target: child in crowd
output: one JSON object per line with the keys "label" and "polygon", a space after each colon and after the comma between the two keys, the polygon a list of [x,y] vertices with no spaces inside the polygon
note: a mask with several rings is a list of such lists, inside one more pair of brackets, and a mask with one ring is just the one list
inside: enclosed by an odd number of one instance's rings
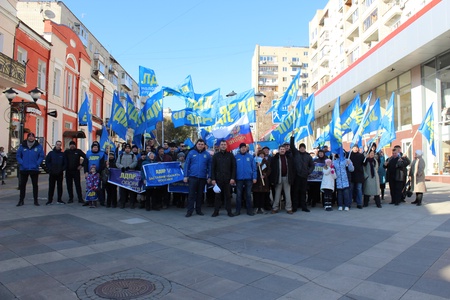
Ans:
{"label": "child in crowd", "polygon": [[334,161],[334,165],[337,177],[336,180],[336,184],[338,203],[338,210],[340,211],[344,210],[345,211],[349,211],[352,203],[352,199],[350,191],[350,173],[354,171],[354,167],[352,161],[343,157],[341,160],[337,154]]}
{"label": "child in crowd", "polygon": [[332,211],[332,195],[334,191],[335,185],[336,173],[333,165],[331,160],[326,158],[325,162],[325,166],[323,168],[323,177],[321,185],[321,190],[324,194],[323,197],[324,205],[324,209],[327,211]]}
{"label": "child in crowd", "polygon": [[86,201],[89,202],[89,206],[90,208],[94,208],[96,207],[96,203],[98,199],[98,193],[100,181],[100,176],[97,172],[95,163],[90,167],[90,171],[86,179]]}

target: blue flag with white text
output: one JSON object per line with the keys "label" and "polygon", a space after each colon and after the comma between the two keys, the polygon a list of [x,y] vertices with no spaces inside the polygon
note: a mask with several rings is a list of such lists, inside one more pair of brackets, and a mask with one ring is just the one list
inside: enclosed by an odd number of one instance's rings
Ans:
{"label": "blue flag with white text", "polygon": [[275,101],[274,105],[268,110],[266,114],[271,112],[278,111],[283,107],[288,106],[296,100],[297,96],[297,94],[301,86],[301,82],[300,78],[301,72],[300,69],[293,79],[280,100],[279,101]]}
{"label": "blue flag with white text", "polygon": [[244,115],[246,114],[250,123],[256,123],[256,103],[254,95],[254,91],[255,90],[251,89],[242,93],[223,99],[218,103],[216,125],[221,126],[228,126],[236,122]]}
{"label": "blue flag with white text", "polygon": [[146,102],[140,111],[138,117],[138,125],[135,130],[135,134],[142,134],[147,131],[148,132],[150,127],[155,125],[159,122],[163,120],[163,95],[164,91],[160,89],[160,91],[154,94],[149,98],[148,98]]}
{"label": "blue flag with white text", "polygon": [[351,124],[356,124],[355,120],[361,105],[360,102],[360,96],[358,93],[350,104],[344,111],[341,115],[341,126],[342,134],[343,136],[348,133],[353,131],[352,128]]}
{"label": "blue flag with white text", "polygon": [[138,116],[139,112],[135,106],[135,105],[128,93],[125,93],[126,97],[126,105],[127,117],[128,127],[133,129],[137,127],[138,121]]}
{"label": "blue flag with white text", "polygon": [[155,74],[154,70],[140,66],[139,67],[139,95],[142,96],[149,96],[155,89],[158,85]]}

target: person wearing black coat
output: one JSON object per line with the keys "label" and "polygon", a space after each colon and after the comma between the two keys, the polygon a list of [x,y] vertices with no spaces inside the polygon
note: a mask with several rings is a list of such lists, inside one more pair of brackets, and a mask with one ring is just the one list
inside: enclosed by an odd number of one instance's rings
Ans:
{"label": "person wearing black coat", "polygon": [[84,167],[87,162],[86,155],[81,149],[77,149],[75,141],[70,141],[69,145],[69,149],[65,150],[64,152],[66,171],[65,173],[66,177],[66,185],[67,191],[69,195],[69,199],[68,203],[73,203],[73,199],[74,195],[73,190],[73,184],[74,182],[79,204],[80,203],[84,203],[81,186],[80,172]]}
{"label": "person wearing black coat", "polygon": [[386,175],[389,186],[391,198],[391,202],[388,204],[395,204],[397,207],[402,200],[402,192],[404,185],[405,179],[407,175],[406,171],[406,167],[410,161],[401,156],[401,152],[395,146],[392,151],[392,155],[385,161]]}
{"label": "person wearing black coat", "polygon": [[350,193],[357,204],[357,209],[362,209],[362,187],[364,180],[364,172],[363,163],[365,158],[364,154],[359,152],[359,147],[356,143],[352,148],[352,152],[349,155],[354,167],[354,170],[351,176]]}
{"label": "person wearing black coat", "polygon": [[57,141],[53,150],[48,153],[45,160],[47,168],[49,175],[49,181],[48,200],[46,205],[51,205],[53,201],[53,197],[56,183],[57,189],[57,204],[66,204],[62,199],[62,185],[64,176],[64,172],[66,168],[65,161],[64,153],[61,149],[62,145],[62,141]]}
{"label": "person wearing black coat", "polygon": [[221,191],[215,195],[214,210],[212,217],[216,217],[219,215],[219,211],[223,201],[225,208],[229,217],[233,217],[234,216],[231,210],[231,184],[235,184],[236,172],[236,161],[235,157],[231,152],[227,151],[227,144],[225,140],[221,140],[219,148],[220,150],[214,154],[212,158],[211,171],[211,182],[213,186],[218,185]]}
{"label": "person wearing black coat", "polygon": [[284,145],[279,146],[279,151],[271,160],[270,164],[271,172],[269,176],[269,180],[271,184],[275,186],[275,194],[274,201],[272,207],[272,214],[277,213],[279,209],[279,205],[281,198],[281,192],[284,191],[285,199],[285,207],[288,214],[293,214],[292,208],[291,195],[290,190],[295,181],[295,169],[293,161],[291,157],[286,154],[286,149]]}
{"label": "person wearing black coat", "polygon": [[296,149],[294,141],[294,135],[292,135],[290,139],[290,148],[292,152],[292,156],[295,169],[295,180],[293,190],[293,196],[292,200],[293,208],[294,213],[300,205],[303,212],[309,212],[306,202],[306,195],[308,183],[307,179],[309,174],[313,172],[315,167],[312,158],[308,152],[306,152],[306,145],[302,142],[299,147],[300,150]]}
{"label": "person wearing black coat", "polygon": [[[104,182],[106,194],[107,194],[106,203],[106,207],[110,207],[115,208],[117,207],[117,186],[114,184],[108,182]],[[108,157],[105,168],[109,169],[113,168],[117,168],[115,156],[114,152],[109,152]]]}

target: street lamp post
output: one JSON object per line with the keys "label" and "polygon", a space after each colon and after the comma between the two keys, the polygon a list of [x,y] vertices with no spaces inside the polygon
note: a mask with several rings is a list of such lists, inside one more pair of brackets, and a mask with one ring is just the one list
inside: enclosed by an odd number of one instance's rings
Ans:
{"label": "street lamp post", "polygon": [[261,104],[263,100],[266,96],[266,95],[261,92],[257,92],[259,93],[255,93],[255,101],[257,105],[258,109],[256,114],[256,118],[255,120],[256,122],[255,133],[257,141],[259,140],[258,131],[258,119],[259,109]]}
{"label": "street lamp post", "polygon": [[[24,138],[24,127],[26,115],[26,108],[31,104],[35,104],[42,94],[42,90],[41,92],[37,87],[32,90],[28,92],[32,98],[34,102],[29,102],[25,103],[24,99],[22,97],[21,103],[20,101],[17,110],[20,115],[19,139],[19,145],[23,142]],[[11,88],[8,89],[3,92],[8,100],[11,107],[11,112],[12,110],[12,104],[13,99],[17,96],[18,92]],[[19,187],[20,185],[19,166],[17,166],[17,175],[19,179]]]}

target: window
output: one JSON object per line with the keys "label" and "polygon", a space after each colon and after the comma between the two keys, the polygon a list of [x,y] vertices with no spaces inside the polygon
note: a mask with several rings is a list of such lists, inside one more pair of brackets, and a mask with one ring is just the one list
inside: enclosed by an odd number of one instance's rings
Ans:
{"label": "window", "polygon": [[73,74],[69,73],[67,73],[66,84],[66,92],[65,103],[65,107],[69,109],[74,109],[74,98],[73,79],[74,78]]}
{"label": "window", "polygon": [[27,62],[27,51],[19,46],[17,52],[17,61],[23,64],[26,64]]}
{"label": "window", "polygon": [[300,61],[298,57],[292,57],[292,62],[299,62]]}
{"label": "window", "polygon": [[35,130],[36,137],[42,137],[43,135],[43,118],[39,116],[36,116],[36,132]]}
{"label": "window", "polygon": [[71,130],[72,128],[72,123],[70,122],[65,122],[64,124],[64,128],[68,130]]}
{"label": "window", "polygon": [[92,54],[93,49],[93,45],[91,41],[89,44],[89,50]]}
{"label": "window", "polygon": [[363,23],[363,31],[366,31],[371,25],[377,21],[378,17],[378,12],[376,8],[369,16],[369,17],[366,18]]}
{"label": "window", "polygon": [[1,32],[0,34],[0,52],[3,52],[4,36]]}
{"label": "window", "polygon": [[308,68],[308,63],[303,63],[303,68]]}
{"label": "window", "polygon": [[101,118],[101,100],[102,99],[98,98],[96,100],[96,108],[95,115]]}
{"label": "window", "polygon": [[282,77],[282,81],[285,82],[287,81],[287,77]]}
{"label": "window", "polygon": [[293,72],[297,72],[302,69],[298,67],[293,67],[291,68]]}
{"label": "window", "polygon": [[61,77],[61,73],[62,73],[60,69],[55,68],[54,71],[53,91],[53,95],[58,96],[60,96],[60,91]]}
{"label": "window", "polygon": [[37,87],[42,90],[45,91],[46,75],[46,63],[40,60],[38,62],[38,74],[37,83]]}
{"label": "window", "polygon": [[60,139],[59,134],[58,122],[57,120],[53,120],[52,123],[51,144],[54,145],[56,144],[56,141]]}
{"label": "window", "polygon": [[308,52],[306,51],[304,52],[303,53],[304,56],[308,56]]}
{"label": "window", "polygon": [[287,72],[288,70],[288,68],[286,67],[282,67],[282,71],[284,72]]}
{"label": "window", "polygon": [[287,57],[282,57],[282,62],[287,62]]}

